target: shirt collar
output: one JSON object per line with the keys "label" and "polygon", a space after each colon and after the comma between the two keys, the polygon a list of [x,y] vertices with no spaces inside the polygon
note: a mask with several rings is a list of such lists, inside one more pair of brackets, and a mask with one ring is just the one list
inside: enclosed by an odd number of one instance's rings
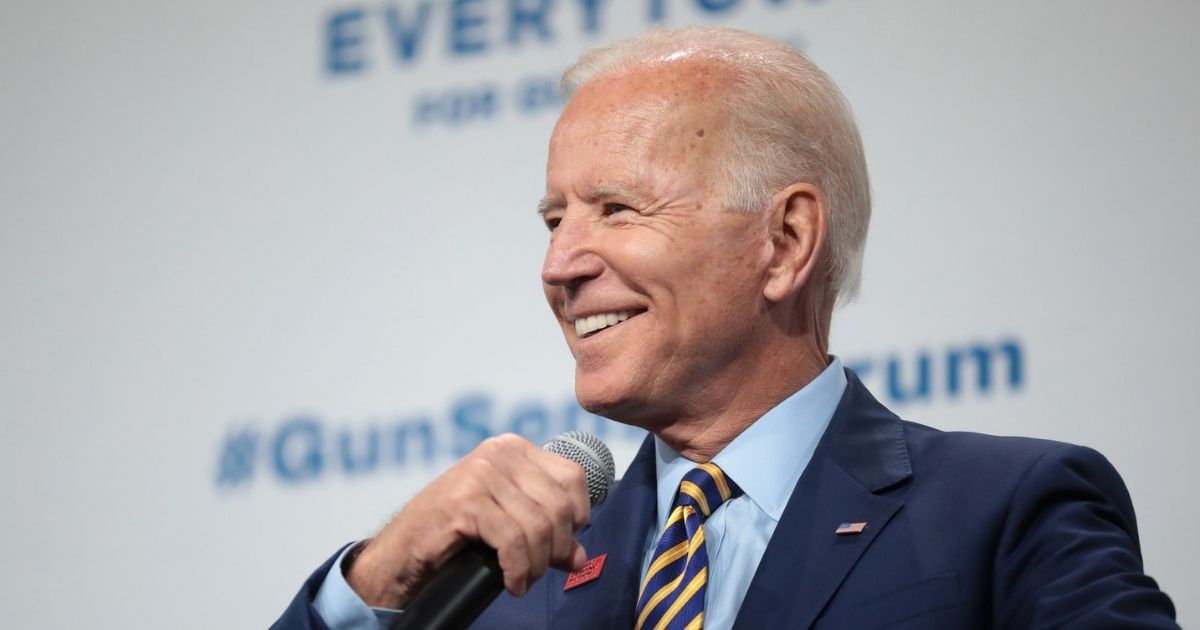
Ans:
{"label": "shirt collar", "polygon": [[[825,370],[812,381],[760,417],[712,459],[727,474],[764,513],[777,522],[798,480],[813,454],[848,384],[842,363],[835,355]],[[664,521],[673,506],[677,489],[684,475],[697,464],[680,455],[655,436],[658,522]]]}

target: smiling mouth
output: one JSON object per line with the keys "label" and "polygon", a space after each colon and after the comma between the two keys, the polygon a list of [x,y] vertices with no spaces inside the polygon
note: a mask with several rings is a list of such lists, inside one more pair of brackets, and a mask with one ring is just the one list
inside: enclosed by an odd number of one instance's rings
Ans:
{"label": "smiling mouth", "polygon": [[597,333],[602,330],[616,325],[629,319],[645,311],[613,311],[615,312],[602,313],[581,318],[575,320],[574,324],[577,335],[581,338],[588,337]]}

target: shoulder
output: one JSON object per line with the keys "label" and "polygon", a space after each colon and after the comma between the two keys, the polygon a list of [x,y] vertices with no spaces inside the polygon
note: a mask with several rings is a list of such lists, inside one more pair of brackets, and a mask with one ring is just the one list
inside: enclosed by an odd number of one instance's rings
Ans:
{"label": "shoulder", "polygon": [[913,463],[914,473],[964,469],[972,471],[972,477],[1003,478],[1014,484],[1035,480],[1042,474],[1057,471],[1098,475],[1106,482],[1119,482],[1120,478],[1111,464],[1102,454],[1090,447],[1058,441],[1028,437],[1000,436],[971,432],[943,431],[909,421],[901,421],[910,457]]}
{"label": "shoulder", "polygon": [[1124,481],[1110,462],[1100,453],[1089,447],[1057,441],[1024,437],[998,436],[969,432],[947,432],[902,420],[912,473],[911,485],[906,494],[919,505],[923,497],[943,512],[977,513],[1007,532],[1026,532],[1048,516],[1061,516],[1064,512],[1080,510],[1102,515],[1107,524],[1127,539],[1136,554],[1138,540],[1134,508]]}
{"label": "shoulder", "polygon": [[944,432],[918,424],[901,421],[912,465],[912,483],[907,492],[910,506],[929,505],[929,511],[958,522],[974,522],[988,542],[994,612],[1002,627],[1175,627],[1173,605],[1143,570],[1133,505],[1123,480],[1108,460],[1094,449],[1069,443],[1032,438],[995,436],[968,432]]}

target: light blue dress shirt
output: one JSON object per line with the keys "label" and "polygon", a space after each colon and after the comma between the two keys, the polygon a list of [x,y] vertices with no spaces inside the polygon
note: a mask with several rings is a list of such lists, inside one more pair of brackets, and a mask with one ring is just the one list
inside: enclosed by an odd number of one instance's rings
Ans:
{"label": "light blue dress shirt", "polygon": [[[795,486],[813,454],[848,384],[840,359],[833,357],[831,363],[817,378],[765,414],[716,455],[712,460],[744,490],[744,494],[721,505],[703,524],[710,569],[706,594],[705,630],[721,630],[731,628],[763,554]],[[368,607],[347,584],[340,567],[347,548],[332,566],[315,598],[314,607],[331,630],[385,630],[399,612]],[[646,572],[684,474],[698,463],[686,459],[655,437],[657,488],[657,529],[647,533],[642,574]]]}
{"label": "light blue dress shirt", "polygon": [[[817,378],[762,416],[711,460],[744,490],[743,495],[723,503],[703,524],[709,571],[704,612],[704,630],[721,630],[731,628],[769,541],[797,482],[810,460],[844,392],[847,382],[841,361],[836,356]],[[657,509],[656,530],[648,535],[642,571],[643,578],[652,560],[657,542],[673,507],[678,487],[684,475],[698,464],[681,456],[656,437]]]}
{"label": "light blue dress shirt", "polygon": [[343,559],[356,545],[348,545],[333,564],[327,574],[313,602],[314,607],[322,619],[331,630],[386,630],[401,611],[369,607],[347,583],[341,569]]}

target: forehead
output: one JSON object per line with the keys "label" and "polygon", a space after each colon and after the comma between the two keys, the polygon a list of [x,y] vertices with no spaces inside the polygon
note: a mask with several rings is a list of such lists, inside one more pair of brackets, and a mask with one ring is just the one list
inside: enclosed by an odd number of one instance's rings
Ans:
{"label": "forehead", "polygon": [[551,141],[549,167],[550,174],[568,167],[598,167],[590,176],[633,180],[645,178],[647,169],[689,170],[696,175],[705,175],[710,158],[723,137],[727,128],[723,95],[733,77],[728,69],[707,61],[681,61],[642,66],[593,79],[580,88],[568,103],[556,126]]}
{"label": "forehead", "polygon": [[569,101],[556,127],[555,135],[560,136],[583,127],[608,126],[610,131],[627,135],[643,135],[650,131],[674,131],[676,127],[684,128],[697,124],[714,124],[723,118],[724,98],[734,79],[732,70],[721,63],[707,60],[683,60],[647,64],[597,77],[584,84]]}

